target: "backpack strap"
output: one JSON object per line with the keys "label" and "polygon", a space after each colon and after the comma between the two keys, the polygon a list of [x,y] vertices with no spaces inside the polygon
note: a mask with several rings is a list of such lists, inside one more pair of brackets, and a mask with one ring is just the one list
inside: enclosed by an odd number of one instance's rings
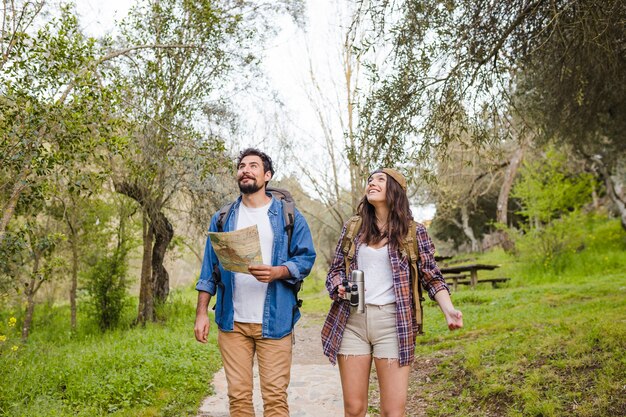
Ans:
{"label": "backpack strap", "polygon": [[413,220],[411,220],[408,232],[403,245],[408,258],[409,257],[411,290],[413,298],[413,311],[418,327],[418,334],[423,334],[423,312],[422,301],[424,301],[419,275],[418,262],[419,264],[419,252],[416,233],[417,227],[417,223]]}
{"label": "backpack strap", "polygon": [[288,239],[288,253],[291,258],[291,244],[295,221],[295,202],[292,201],[282,200],[282,206],[285,229]]}
{"label": "backpack strap", "polygon": [[[282,208],[285,227],[284,228],[288,238],[288,254],[290,258],[292,256],[291,247],[292,237],[294,228],[295,220],[295,202],[286,198],[279,198],[282,203]],[[301,290],[303,281],[299,279],[293,286],[293,291],[296,299],[296,303],[298,307],[302,307],[303,301],[298,295],[299,291]],[[272,194],[275,196],[277,194]]]}
{"label": "backpack strap", "polygon": [[[418,327],[418,334],[423,334],[423,310],[422,303],[424,299],[419,277],[419,252],[417,238],[417,223],[413,220],[411,220],[408,233],[403,243],[403,248],[409,258],[410,272],[410,282],[413,301],[413,314],[416,319]],[[362,221],[361,217],[357,215],[350,218],[346,225],[346,232],[343,237],[341,244],[341,249],[344,256],[346,277],[349,275],[350,264],[355,255],[355,249],[354,240],[361,227]]]}
{"label": "backpack strap", "polygon": [[349,275],[350,271],[350,264],[355,254],[355,246],[353,243],[355,237],[360,229],[362,222],[361,216],[356,215],[349,219],[346,225],[346,232],[342,240],[341,246],[342,252],[344,256],[346,279]]}
{"label": "backpack strap", "polygon": [[[284,222],[284,229],[287,235],[288,241],[288,254],[290,258],[292,256],[291,247],[293,233],[295,221],[295,202],[290,192],[284,189],[266,186],[266,191],[272,194],[273,197],[281,201],[282,205],[282,210]],[[301,290],[303,281],[299,280],[292,287],[296,300],[297,307],[302,307],[303,301],[298,295],[299,291]]]}
{"label": "backpack strap", "polygon": [[282,209],[284,222],[284,226],[288,239],[288,248],[289,256],[292,256],[290,251],[295,221],[295,202],[290,192],[284,189],[267,186],[266,191],[272,194],[276,198],[282,202]]}
{"label": "backpack strap", "polygon": [[230,202],[221,207],[218,217],[217,222],[217,226],[218,232],[223,232],[226,215],[227,215],[234,203],[235,202]]}

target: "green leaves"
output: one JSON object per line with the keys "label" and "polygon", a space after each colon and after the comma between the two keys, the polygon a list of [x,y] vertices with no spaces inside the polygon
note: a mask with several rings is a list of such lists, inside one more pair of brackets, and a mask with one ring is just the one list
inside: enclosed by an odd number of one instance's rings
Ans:
{"label": "green leaves", "polygon": [[520,200],[522,207],[519,213],[531,221],[537,221],[541,224],[546,224],[559,217],[579,209],[591,201],[591,194],[594,188],[596,181],[591,173],[573,171],[568,165],[568,156],[553,149],[549,149],[543,158],[527,162],[521,170],[521,177],[519,181],[514,187],[512,195]]}

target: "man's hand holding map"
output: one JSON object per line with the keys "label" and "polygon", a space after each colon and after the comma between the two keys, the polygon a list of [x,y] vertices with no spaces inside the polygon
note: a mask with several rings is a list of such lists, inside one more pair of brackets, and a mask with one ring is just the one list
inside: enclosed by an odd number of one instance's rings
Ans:
{"label": "man's hand holding map", "polygon": [[235,231],[229,232],[209,232],[209,236],[214,250],[218,257],[224,269],[234,272],[239,272],[249,274],[248,265],[263,264],[260,243],[257,226],[254,225],[249,227]]}

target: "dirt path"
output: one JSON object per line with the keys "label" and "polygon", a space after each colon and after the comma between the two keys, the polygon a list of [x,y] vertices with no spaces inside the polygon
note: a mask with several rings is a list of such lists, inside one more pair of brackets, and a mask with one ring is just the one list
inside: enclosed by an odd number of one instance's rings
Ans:
{"label": "dirt path", "polygon": [[[322,353],[320,337],[320,332],[324,319],[323,315],[307,315],[300,320],[295,329],[296,342],[293,353],[292,377],[288,392],[291,417],[343,417],[343,406],[339,373],[337,367],[333,367]],[[426,407],[428,403],[428,386],[442,355],[446,355],[445,351],[426,359],[417,360],[411,371],[409,393],[406,416],[419,417],[426,416]],[[215,374],[213,383],[216,394],[205,399],[198,413],[198,417],[229,417],[226,384],[223,368]],[[379,417],[379,392],[375,369],[373,366],[370,382],[369,411],[368,417]],[[258,373],[255,365],[254,402],[257,416],[262,416],[262,402],[259,388]]]}
{"label": "dirt path", "polygon": [[[293,359],[291,371],[291,381],[288,390],[290,417],[343,417],[343,406],[338,368],[332,366],[322,352],[320,337],[320,331],[323,320],[323,316],[308,316],[302,318],[297,325],[294,333],[296,340],[293,353]],[[214,375],[213,385],[216,394],[205,399],[198,413],[198,417],[229,417],[226,379],[223,368]],[[263,415],[261,395],[260,393],[258,371],[255,363],[253,400],[257,417]]]}

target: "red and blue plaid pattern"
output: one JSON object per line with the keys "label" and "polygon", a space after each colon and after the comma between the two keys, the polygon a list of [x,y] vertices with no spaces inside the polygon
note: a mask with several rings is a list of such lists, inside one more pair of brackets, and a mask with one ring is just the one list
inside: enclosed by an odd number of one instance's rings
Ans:
{"label": "red and blue plaid pattern", "polygon": [[[389,256],[391,263],[396,301],[396,325],[399,347],[399,366],[409,365],[414,361],[415,341],[417,334],[417,323],[412,311],[412,296],[410,288],[410,267],[408,257],[399,251],[389,248]],[[330,360],[332,364],[336,364],[337,357],[343,334],[350,312],[349,301],[337,298],[337,288],[346,276],[344,255],[340,246],[347,229],[344,224],[327,277],[326,284],[327,289],[333,301],[321,333],[324,353]],[[428,292],[430,298],[434,300],[435,294],[439,291],[449,289],[434,259],[435,247],[426,230],[422,224],[417,223],[416,235],[419,253],[418,269],[423,288]],[[357,233],[352,244],[355,245],[355,254],[350,264],[350,272],[358,268],[357,262],[361,233]]]}

